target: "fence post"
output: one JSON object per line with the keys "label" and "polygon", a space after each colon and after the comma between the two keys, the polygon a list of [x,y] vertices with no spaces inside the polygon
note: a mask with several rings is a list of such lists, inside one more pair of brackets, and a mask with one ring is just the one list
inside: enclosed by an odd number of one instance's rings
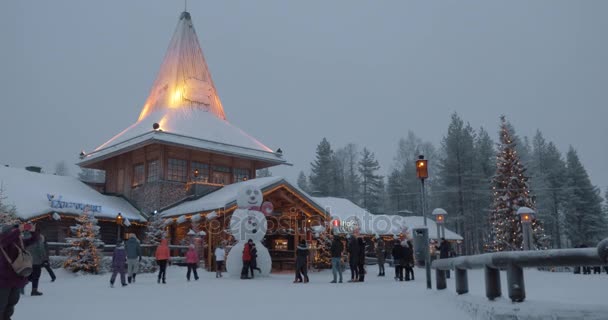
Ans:
{"label": "fence post", "polygon": [[462,294],[468,293],[468,282],[467,271],[466,269],[462,269],[456,268],[455,271],[455,279],[456,291],[459,295]]}
{"label": "fence post", "polygon": [[513,302],[523,302],[525,299],[525,290],[523,269],[517,265],[510,263],[507,269],[507,277],[509,297]]}
{"label": "fence post", "polygon": [[436,269],[436,286],[437,290],[442,290],[447,288],[446,279],[446,271],[444,270]]}
{"label": "fence post", "polygon": [[500,270],[498,269],[486,266],[485,269],[485,277],[486,295],[488,299],[492,301],[496,298],[501,296],[501,287]]}

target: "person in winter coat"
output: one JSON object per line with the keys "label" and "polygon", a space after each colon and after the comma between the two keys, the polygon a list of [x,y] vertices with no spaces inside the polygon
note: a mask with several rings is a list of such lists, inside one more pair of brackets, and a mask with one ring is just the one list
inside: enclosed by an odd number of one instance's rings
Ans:
{"label": "person in winter coat", "polygon": [[307,258],[309,254],[309,249],[304,239],[302,239],[297,247],[296,252],[296,278],[293,283],[302,283],[300,282],[308,283],[309,281],[307,270]]}
{"label": "person in winter coat", "polygon": [[414,273],[413,269],[414,261],[414,252],[412,243],[408,240],[405,244],[404,247],[405,263],[404,267],[405,271],[405,281],[415,280],[414,279]]}
{"label": "person in winter coat", "polygon": [[223,245],[221,244],[215,249],[214,256],[215,254],[216,268],[216,278],[221,278],[225,260],[226,252]]}
{"label": "person in winter coat", "polygon": [[333,278],[332,284],[337,282],[337,276],[339,273],[339,283],[343,283],[342,268],[341,264],[342,262],[342,254],[344,250],[344,246],[339,236],[334,236],[330,249],[331,255],[332,270]]}
{"label": "person in winter coat", "polygon": [[192,244],[191,244],[186,254],[186,259],[187,269],[187,280],[190,281],[191,272],[192,274],[193,272],[195,281],[199,279],[197,272],[197,268],[199,261],[199,257],[194,245]]}
{"label": "person in winter coat", "polygon": [[123,287],[127,286],[125,279],[127,256],[124,245],[121,240],[117,244],[113,253],[112,262],[112,274],[110,282],[112,288],[116,279],[117,274],[120,274],[121,283]]}
{"label": "person in winter coat", "polygon": [[251,258],[250,263],[250,267],[251,277],[253,280],[254,276],[254,271],[256,270],[261,273],[261,269],[257,267],[257,249],[255,243],[251,243],[250,252]]}
{"label": "person in winter coat", "polygon": [[400,241],[399,240],[395,240],[392,251],[393,261],[394,259],[395,273],[395,280],[398,281],[403,281],[403,270],[405,262],[405,250]]}
{"label": "person in winter coat", "polygon": [[376,235],[375,240],[376,238],[376,242],[375,251],[377,260],[379,271],[378,277],[384,277],[385,275],[385,270],[384,266],[385,262],[385,250],[386,250],[384,241],[383,240],[379,235]]}
{"label": "person in winter coat", "polygon": [[49,253],[48,244],[45,238],[41,235],[39,236],[41,237],[44,247],[44,257],[42,266],[44,267],[51,278],[51,282],[53,282],[56,280],[56,276],[53,270],[50,265],[49,258]]}
{"label": "person in winter coat", "polygon": [[359,245],[358,241],[356,237],[350,237],[349,240],[348,247],[349,259],[349,263],[351,271],[351,279],[347,282],[357,282],[359,278],[359,273],[358,275],[359,267],[359,262],[360,252]]}
{"label": "person in winter coat", "polygon": [[251,248],[253,244],[253,240],[249,239],[247,243],[244,246],[242,257],[243,265],[241,273],[241,279],[250,279],[248,276],[249,271],[251,262]]}
{"label": "person in winter coat", "polygon": [[[45,259],[45,252],[43,240],[41,234],[37,240],[26,247],[26,251],[29,252],[32,257],[33,268],[32,269],[32,273],[29,277],[29,280],[32,284],[31,296],[41,296],[42,294],[38,289],[39,281],[41,274],[42,266]],[[30,239],[33,235],[31,231],[31,224],[27,224],[24,230],[23,237],[25,239]]]}
{"label": "person in winter coat", "polygon": [[366,245],[365,240],[361,237],[360,237],[356,240],[358,241],[359,249],[358,270],[358,281],[360,282],[364,282],[365,275],[366,271],[365,269],[366,251]]}
{"label": "person in winter coat", "polygon": [[136,280],[136,276],[139,270],[139,263],[141,260],[141,247],[138,240],[135,235],[136,234],[131,234],[129,238],[126,243],[127,262],[127,266],[128,272],[127,271],[128,279],[128,283],[135,282]]}
{"label": "person in winter coat", "polygon": [[[436,246],[436,248],[439,252],[439,255],[440,259],[445,259],[450,257],[450,252],[451,250],[449,242],[444,238],[441,238],[440,246]],[[446,278],[450,278],[450,272],[448,269],[446,272]]]}
{"label": "person in winter coat", "polygon": [[155,254],[155,258],[157,263],[159,267],[159,271],[158,278],[157,282],[160,283],[162,278],[162,283],[166,285],[166,270],[168,261],[170,257],[169,247],[168,246],[168,242],[166,239],[162,239],[160,244],[157,248]]}
{"label": "person in winter coat", "polygon": [[0,319],[11,319],[14,312],[15,307],[18,303],[20,298],[20,291],[24,288],[28,281],[27,277],[16,273],[11,264],[21,253],[25,251],[25,247],[37,242],[39,239],[39,234],[36,230],[35,224],[30,228],[31,238],[27,239],[23,239],[21,234],[24,229],[24,225],[0,225]]}

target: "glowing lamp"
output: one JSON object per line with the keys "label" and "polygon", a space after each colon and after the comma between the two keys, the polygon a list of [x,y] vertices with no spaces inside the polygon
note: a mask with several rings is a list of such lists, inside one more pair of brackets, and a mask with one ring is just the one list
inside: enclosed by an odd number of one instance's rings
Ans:
{"label": "glowing lamp", "polygon": [[424,159],[424,155],[420,155],[418,160],[416,162],[416,168],[417,178],[423,180],[428,178],[428,160]]}
{"label": "glowing lamp", "polygon": [[198,178],[199,174],[199,169],[195,169],[194,172],[194,177],[197,178]]}
{"label": "glowing lamp", "polygon": [[116,215],[116,224],[118,225],[122,225],[124,220],[124,219],[121,213],[118,213],[117,217]]}
{"label": "glowing lamp", "polygon": [[526,207],[520,207],[517,211],[517,213],[520,217],[522,223],[531,223],[534,216],[535,212],[533,209]]}
{"label": "glowing lamp", "polygon": [[435,220],[437,224],[442,224],[446,221],[445,220],[447,213],[444,209],[440,208],[437,208],[432,211],[432,215],[435,216]]}
{"label": "glowing lamp", "polygon": [[332,225],[335,227],[339,227],[340,226],[340,222],[339,219],[335,219],[332,221]]}

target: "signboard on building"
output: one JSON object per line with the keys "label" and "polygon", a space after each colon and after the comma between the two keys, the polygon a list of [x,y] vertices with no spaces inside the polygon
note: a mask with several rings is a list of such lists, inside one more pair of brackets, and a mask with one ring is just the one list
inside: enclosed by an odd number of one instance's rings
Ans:
{"label": "signboard on building", "polygon": [[62,196],[56,196],[51,194],[47,194],[47,198],[50,203],[51,208],[60,209],[73,209],[78,210],[83,212],[88,209],[88,211],[100,213],[103,206],[84,203],[72,202],[62,200]]}

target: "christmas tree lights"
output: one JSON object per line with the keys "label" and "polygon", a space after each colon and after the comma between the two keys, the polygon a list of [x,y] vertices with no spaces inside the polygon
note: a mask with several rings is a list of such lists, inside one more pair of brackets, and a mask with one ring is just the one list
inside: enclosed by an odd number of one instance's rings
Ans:
{"label": "christmas tree lights", "polygon": [[68,257],[64,264],[64,268],[76,272],[82,271],[88,273],[99,273],[101,258],[98,248],[103,247],[104,243],[99,238],[99,231],[100,227],[97,224],[97,219],[87,209],[83,213],[76,218],[77,225],[70,227],[73,237],[67,238],[67,242],[71,245],[67,250]]}

